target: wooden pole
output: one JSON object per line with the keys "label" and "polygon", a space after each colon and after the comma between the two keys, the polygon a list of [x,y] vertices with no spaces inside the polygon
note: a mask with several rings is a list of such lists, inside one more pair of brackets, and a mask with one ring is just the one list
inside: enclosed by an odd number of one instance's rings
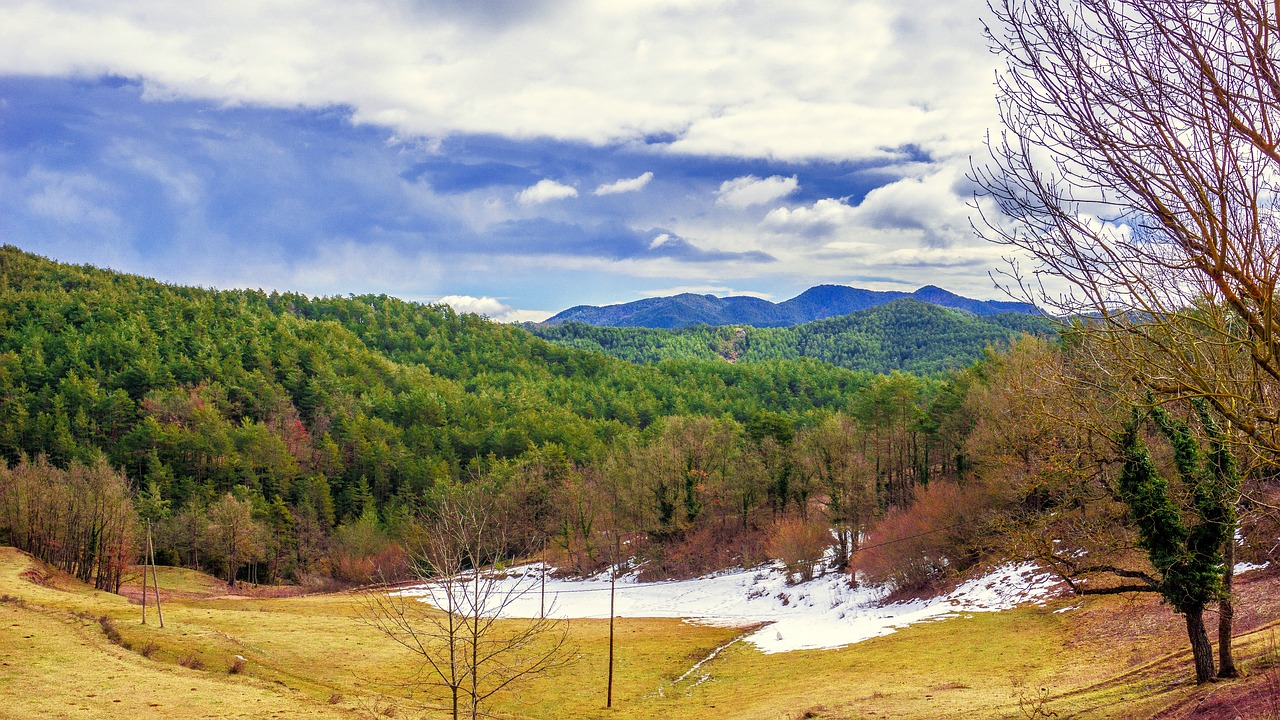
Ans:
{"label": "wooden pole", "polygon": [[[156,606],[160,627],[164,628],[164,623],[160,597],[158,586],[158,578],[154,555],[154,546],[152,541],[151,528],[151,523],[148,519],[148,554],[152,575]],[[144,589],[144,598],[145,596],[145,587]]]}
{"label": "wooden pole", "polygon": [[546,604],[545,603],[545,584],[547,568],[546,551],[547,553],[547,543],[544,537],[544,545],[542,555],[541,572],[540,577],[541,587],[540,598],[541,608],[540,615],[541,619],[545,619]]}
{"label": "wooden pole", "polygon": [[[142,568],[142,577],[143,581],[142,588],[142,625],[147,624],[147,565],[148,551],[144,549],[144,554]],[[148,549],[150,545],[150,520],[148,520]]]}
{"label": "wooden pole", "polygon": [[614,667],[615,613],[615,591],[619,550],[618,537],[615,530],[615,546],[612,561],[610,581],[610,609],[609,642],[608,677],[606,709],[612,707],[612,694]]}

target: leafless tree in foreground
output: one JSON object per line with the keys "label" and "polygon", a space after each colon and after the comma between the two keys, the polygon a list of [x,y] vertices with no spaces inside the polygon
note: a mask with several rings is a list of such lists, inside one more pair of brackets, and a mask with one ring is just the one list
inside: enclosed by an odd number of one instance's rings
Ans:
{"label": "leafless tree in foreground", "polygon": [[[1280,449],[1280,329],[1274,297],[1280,266],[1276,204],[1280,165],[1280,77],[1275,4],[1261,0],[996,0],[993,9],[1003,28],[989,31],[993,48],[1006,62],[996,81],[1004,133],[990,141],[993,163],[974,172],[984,196],[1001,212],[983,219],[982,234],[1034,258],[1030,277],[1013,270],[1015,283],[1049,310],[1098,317],[1097,332],[1161,400],[1201,396],[1272,462]],[[1043,276],[1062,278],[1073,288],[1063,295],[1044,291]]]}
{"label": "leafless tree in foreground", "polygon": [[[500,620],[501,615],[526,593],[537,592],[537,577],[509,578],[498,574],[506,542],[502,520],[482,491],[464,490],[446,500],[433,521],[423,528],[413,556],[425,589],[425,596],[372,591],[365,595],[363,619],[414,654],[415,662],[397,688],[408,692],[425,708],[450,710],[453,718],[484,716],[480,706],[496,694],[519,682],[564,665],[573,660],[566,621],[543,617],[526,620]],[[443,690],[447,705],[442,708],[436,702]]]}
{"label": "leafless tree in foreground", "polygon": [[[1004,132],[989,142],[993,163],[973,173],[981,188],[979,206],[999,209],[982,219],[980,233],[1033,259],[1029,277],[1013,266],[1011,283],[1034,301],[1060,314],[1088,317],[1087,329],[1102,357],[1098,365],[1145,389],[1154,405],[1200,397],[1224,420],[1246,470],[1280,462],[1280,320],[1276,314],[1276,285],[1280,275],[1280,230],[1276,218],[1280,165],[1279,3],[1257,0],[991,0],[999,26],[988,35],[1005,64],[996,81]],[[1230,659],[1230,597],[1225,598],[1220,629],[1223,674],[1235,672]],[[1045,291],[1044,278],[1064,279],[1071,289],[1062,295]],[[1225,581],[1230,588],[1230,540]]]}

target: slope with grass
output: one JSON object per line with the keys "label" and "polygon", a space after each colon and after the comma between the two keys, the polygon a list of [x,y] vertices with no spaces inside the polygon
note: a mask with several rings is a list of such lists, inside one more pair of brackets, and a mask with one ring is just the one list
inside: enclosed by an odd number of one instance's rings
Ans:
{"label": "slope with grass", "polygon": [[[736,640],[742,629],[691,624],[673,619],[619,619],[614,710],[603,709],[608,623],[603,620],[575,620],[571,630],[579,661],[497,700],[491,709],[499,716],[521,718],[762,718],[797,717],[990,718],[1029,717],[1036,707],[1061,717],[1219,717],[1228,703],[1248,717],[1265,717],[1266,685],[1276,663],[1267,653],[1280,594],[1280,579],[1264,571],[1241,577],[1240,655],[1249,677],[1209,687],[1194,686],[1177,618],[1146,596],[1068,599],[997,613],[980,613],[915,626],[841,649],[767,654]],[[0,717],[352,718],[372,709],[383,715],[402,700],[375,694],[406,670],[407,656],[359,620],[360,595],[348,593],[277,599],[220,597],[217,583],[183,571],[163,574],[166,628],[140,624],[140,606],[50,573],[27,555],[0,547]],[[106,616],[130,650],[108,641],[97,618]],[[228,674],[237,654],[247,659],[242,673]],[[719,647],[724,649],[692,673],[687,672]],[[1217,715],[1193,714],[1212,707]]]}

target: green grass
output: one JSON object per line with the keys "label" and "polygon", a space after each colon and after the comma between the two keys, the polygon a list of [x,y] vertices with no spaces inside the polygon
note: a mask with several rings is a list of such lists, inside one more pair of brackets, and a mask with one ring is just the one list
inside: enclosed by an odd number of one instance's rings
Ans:
{"label": "green grass", "polygon": [[[917,626],[842,649],[765,655],[746,643],[735,643],[680,684],[673,681],[714,649],[742,634],[740,629],[702,626],[671,619],[619,619],[613,709],[605,710],[607,621],[573,621],[570,633],[579,661],[495,699],[489,709],[500,716],[520,718],[650,718],[702,720],[709,718],[1026,718],[1031,702],[1042,695],[1058,717],[1130,717],[1147,715],[1196,694],[1176,617],[1150,602],[1111,598],[1088,601],[1081,610],[1056,615],[1050,607],[971,615]],[[379,698],[376,693],[408,672],[414,658],[359,620],[359,594],[344,593],[277,599],[233,599],[207,596],[217,582],[187,571],[164,571],[161,586],[193,595],[170,598],[165,607],[166,628],[140,624],[140,607],[123,597],[91,590],[63,577],[44,587],[20,576],[36,562],[9,547],[0,552],[0,651],[0,717],[281,717],[357,717],[365,710],[405,704],[403,698]],[[129,649],[108,642],[97,619],[106,614]],[[1241,656],[1264,652],[1259,632],[1240,640]],[[227,673],[237,654],[247,658],[243,674]],[[204,670],[190,670],[178,663],[199,657]],[[395,717],[414,716],[403,706]]]}

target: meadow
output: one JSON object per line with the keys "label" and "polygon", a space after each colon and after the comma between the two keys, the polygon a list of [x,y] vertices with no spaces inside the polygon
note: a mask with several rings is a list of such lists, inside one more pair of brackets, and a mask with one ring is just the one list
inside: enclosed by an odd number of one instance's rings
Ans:
{"label": "meadow", "polygon": [[[1276,699],[1274,623],[1277,581],[1265,570],[1242,576],[1238,648],[1248,675],[1242,680],[1195,686],[1179,618],[1144,597],[1059,598],[1046,604],[927,623],[840,649],[765,654],[744,643],[733,643],[678,683],[695,664],[743,633],[743,628],[710,627],[672,619],[619,618],[613,708],[605,709],[608,620],[574,620],[570,631],[577,661],[496,698],[488,709],[496,716],[514,718],[900,718],[1139,717],[1267,716]],[[219,581],[191,570],[161,568],[165,628],[160,628],[153,607],[144,626],[135,588],[127,583],[124,596],[94,590],[11,548],[0,550],[0,717],[11,718],[303,718],[417,717],[394,685],[411,671],[411,656],[362,621],[360,591],[285,597],[255,597],[253,587],[231,596]]]}

